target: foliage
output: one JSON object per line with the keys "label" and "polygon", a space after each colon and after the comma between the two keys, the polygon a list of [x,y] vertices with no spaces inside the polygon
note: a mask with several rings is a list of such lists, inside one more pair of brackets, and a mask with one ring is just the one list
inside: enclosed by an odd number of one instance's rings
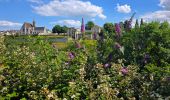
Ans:
{"label": "foliage", "polygon": [[66,26],[55,25],[52,30],[53,33],[58,33],[58,34],[62,33],[66,33],[68,29],[68,27]]}
{"label": "foliage", "polygon": [[114,32],[114,25],[111,23],[105,23],[104,26],[103,26],[106,32],[110,33]]}
{"label": "foliage", "polygon": [[100,38],[97,40],[78,40],[68,41],[66,48],[59,49],[41,37],[33,38],[35,37],[27,37],[27,41],[21,42],[22,43],[13,42],[17,37],[0,37],[0,99],[21,99],[25,100],[28,99],[67,100],[148,100],[167,99],[170,94],[170,32],[170,28],[167,22],[162,23],[154,22],[149,23],[144,23],[137,28],[133,28],[129,31],[125,33],[117,30],[122,26],[117,25],[115,30],[113,25],[105,25],[103,31],[99,34]]}
{"label": "foliage", "polygon": [[87,30],[91,30],[95,25],[93,21],[88,21],[86,25],[85,26],[86,31]]}

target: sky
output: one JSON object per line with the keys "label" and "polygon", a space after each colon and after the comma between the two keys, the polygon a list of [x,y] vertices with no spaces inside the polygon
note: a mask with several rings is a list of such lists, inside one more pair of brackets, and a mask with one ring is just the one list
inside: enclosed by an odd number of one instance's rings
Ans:
{"label": "sky", "polygon": [[7,30],[20,29],[24,22],[27,22],[32,23],[33,20],[37,21],[36,22],[36,26],[40,26],[38,27],[44,26],[48,28],[48,29],[52,29],[53,26],[58,24],[61,25],[65,25],[69,27],[75,27],[79,28],[81,24],[81,20],[83,16],[85,23],[89,21],[93,21],[96,25],[103,26],[104,23],[108,22],[117,23],[121,21],[123,21],[130,18],[133,13],[136,12],[136,14],[134,18],[134,23],[136,18],[138,19],[142,18],[146,21],[166,21],[170,22],[170,0],[0,0],[0,30]]}

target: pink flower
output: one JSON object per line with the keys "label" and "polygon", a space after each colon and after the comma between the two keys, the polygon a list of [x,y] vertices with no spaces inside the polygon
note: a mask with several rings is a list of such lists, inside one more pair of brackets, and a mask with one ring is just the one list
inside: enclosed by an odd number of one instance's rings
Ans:
{"label": "pink flower", "polygon": [[81,44],[78,42],[76,42],[76,48],[81,48]]}
{"label": "pink flower", "polygon": [[118,49],[122,48],[121,47],[121,45],[120,44],[116,42],[115,44],[115,48]]}
{"label": "pink flower", "polygon": [[122,68],[121,71],[122,74],[125,75],[128,73],[128,69],[126,68]]}
{"label": "pink flower", "polygon": [[73,52],[69,52],[68,56],[69,56],[70,59],[74,59],[75,55]]}
{"label": "pink flower", "polygon": [[165,79],[168,81],[170,81],[170,76],[169,76]]}
{"label": "pink flower", "polygon": [[93,35],[93,39],[97,40],[95,39],[97,39],[97,34],[95,32]]}
{"label": "pink flower", "polygon": [[107,62],[104,66],[105,68],[109,67],[109,64]]}
{"label": "pink flower", "polygon": [[65,62],[65,65],[69,65],[69,62]]}
{"label": "pink flower", "polygon": [[117,23],[116,22],[115,27],[116,37],[121,37],[122,34],[121,31],[120,25]]}

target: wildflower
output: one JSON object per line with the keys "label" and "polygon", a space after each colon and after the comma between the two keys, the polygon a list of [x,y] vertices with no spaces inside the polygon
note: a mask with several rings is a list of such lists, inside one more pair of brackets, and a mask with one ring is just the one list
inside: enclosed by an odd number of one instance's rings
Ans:
{"label": "wildflower", "polygon": [[69,65],[69,62],[65,62],[65,65]]}
{"label": "wildflower", "polygon": [[97,39],[97,34],[95,32],[93,35],[93,39],[97,40],[95,39]]}
{"label": "wildflower", "polygon": [[69,57],[70,59],[74,59],[75,56],[73,52],[69,52]]}
{"label": "wildflower", "polygon": [[150,55],[149,54],[145,54],[144,58],[144,62],[145,64],[149,62],[148,61],[150,60]]}
{"label": "wildflower", "polygon": [[63,100],[67,100],[65,97]]}
{"label": "wildflower", "polygon": [[106,68],[108,68],[110,66],[107,62],[104,66]]}
{"label": "wildflower", "polygon": [[145,58],[144,56],[145,59],[150,59],[150,55],[149,54],[145,54]]}
{"label": "wildflower", "polygon": [[73,95],[72,94],[71,98],[75,98],[77,96]]}
{"label": "wildflower", "polygon": [[116,42],[115,44],[115,48],[118,49],[122,48],[121,47],[121,45],[120,44]]}
{"label": "wildflower", "polygon": [[117,37],[121,37],[122,33],[121,35],[121,29],[119,24],[117,22],[115,25],[115,29],[116,35]]}
{"label": "wildflower", "polygon": [[76,42],[76,48],[81,48],[81,44],[78,42]]}
{"label": "wildflower", "polygon": [[125,75],[128,73],[128,69],[126,68],[122,68],[121,71],[122,74]]}
{"label": "wildflower", "polygon": [[170,76],[165,79],[168,81],[170,81]]}
{"label": "wildflower", "polygon": [[116,33],[119,33],[117,34],[121,35],[121,29],[119,24],[117,22],[115,25],[115,29]]}
{"label": "wildflower", "polygon": [[52,44],[53,49],[54,48],[56,48],[58,47],[54,44]]}

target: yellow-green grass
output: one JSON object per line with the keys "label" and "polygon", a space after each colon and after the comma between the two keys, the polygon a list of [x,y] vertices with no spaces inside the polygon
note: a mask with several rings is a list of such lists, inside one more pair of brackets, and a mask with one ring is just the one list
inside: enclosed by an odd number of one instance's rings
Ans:
{"label": "yellow-green grass", "polygon": [[95,46],[97,42],[97,40],[84,40],[83,43],[84,43],[91,46]]}
{"label": "yellow-green grass", "polygon": [[66,48],[67,47],[67,43],[61,42],[57,42],[55,43],[51,43],[56,46],[55,47],[59,49]]}

